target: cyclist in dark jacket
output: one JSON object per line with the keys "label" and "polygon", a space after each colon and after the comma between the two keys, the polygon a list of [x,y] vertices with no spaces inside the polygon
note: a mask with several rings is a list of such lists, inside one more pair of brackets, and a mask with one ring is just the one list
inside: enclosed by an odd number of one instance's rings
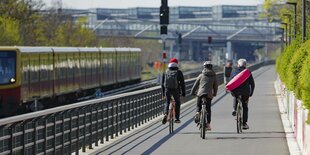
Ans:
{"label": "cyclist in dark jacket", "polygon": [[230,81],[231,73],[233,69],[233,64],[231,60],[228,60],[225,67],[224,68],[224,84],[226,84]]}
{"label": "cyclist in dark jacket", "polygon": [[[233,110],[232,115],[234,116],[236,115],[237,97],[241,95],[242,104],[243,110],[243,129],[249,129],[249,127],[247,123],[248,119],[248,105],[249,97],[251,97],[253,95],[255,86],[254,77],[253,79],[252,73],[249,78],[242,84],[231,92],[231,93],[234,97]],[[239,59],[238,62],[238,67],[232,74],[232,78],[242,71],[246,68],[246,60],[244,59]]]}
{"label": "cyclist in dark jacket", "polygon": [[206,126],[207,130],[211,130],[210,121],[211,123],[211,101],[213,97],[217,95],[218,86],[217,82],[216,73],[213,71],[211,62],[210,61],[206,61],[204,64],[204,68],[202,72],[197,78],[192,88],[191,93],[193,95],[197,94],[196,95],[198,96],[197,101],[197,105],[195,117],[195,123],[198,123],[199,121],[201,108],[202,108],[201,102],[203,97],[206,97],[207,103],[206,102],[207,118],[207,124]]}
{"label": "cyclist in dark jacket", "polygon": [[[167,121],[167,115],[169,110],[169,106],[171,97],[172,95],[175,101],[175,116],[176,118],[175,123],[179,123],[181,122],[180,119],[180,93],[184,98],[185,94],[185,84],[184,77],[182,71],[179,70],[178,65],[178,60],[175,58],[171,58],[168,65],[168,69],[163,73],[162,78],[162,83],[161,81],[163,98],[167,97],[166,98],[166,102],[164,116],[162,122],[164,125]],[[176,74],[176,80],[174,81],[168,81],[167,76],[167,75],[172,73],[175,72]],[[172,85],[173,85],[177,88],[170,88],[168,87]]]}

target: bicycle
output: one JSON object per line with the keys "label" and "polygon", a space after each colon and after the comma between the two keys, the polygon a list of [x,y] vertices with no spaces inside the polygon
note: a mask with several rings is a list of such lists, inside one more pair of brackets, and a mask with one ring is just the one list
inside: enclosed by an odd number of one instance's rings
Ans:
{"label": "bicycle", "polygon": [[203,139],[205,139],[206,131],[206,115],[207,117],[206,105],[207,101],[205,97],[202,97],[202,108],[200,114],[200,120],[199,125],[200,133],[200,137]]}
{"label": "bicycle", "polygon": [[169,134],[173,133],[174,129],[175,112],[175,102],[172,96],[171,98],[171,102],[169,106],[168,117],[167,119],[169,123]]}
{"label": "bicycle", "polygon": [[237,129],[237,133],[242,133],[243,117],[243,112],[242,103],[241,96],[237,96],[239,97],[236,97],[237,102],[236,113],[236,121]]}

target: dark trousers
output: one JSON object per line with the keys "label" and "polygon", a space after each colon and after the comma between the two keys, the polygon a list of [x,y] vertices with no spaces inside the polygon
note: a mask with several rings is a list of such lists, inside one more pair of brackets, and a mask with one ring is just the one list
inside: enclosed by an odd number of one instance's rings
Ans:
{"label": "dark trousers", "polygon": [[170,102],[171,101],[171,97],[172,95],[175,101],[175,114],[176,120],[179,120],[180,116],[180,94],[178,90],[167,90],[165,96],[166,94],[166,101],[165,110],[165,114],[168,114]]}
{"label": "dark trousers", "polygon": [[[248,120],[248,107],[249,95],[241,95],[242,106],[243,110],[243,121],[245,124]],[[237,107],[237,97],[234,97],[234,100],[233,107],[235,111]]]}
{"label": "dark trousers", "polygon": [[[206,103],[207,119],[207,123],[210,123],[211,121],[211,101],[212,99],[205,96],[207,101]],[[202,107],[202,97],[204,96],[199,97],[197,98],[196,111],[199,112],[201,111]]]}

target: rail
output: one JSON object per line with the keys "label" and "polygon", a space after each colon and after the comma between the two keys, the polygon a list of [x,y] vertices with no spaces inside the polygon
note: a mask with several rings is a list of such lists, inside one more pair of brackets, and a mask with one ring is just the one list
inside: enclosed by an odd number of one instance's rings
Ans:
{"label": "rail", "polygon": [[[74,153],[78,155],[81,148],[84,153],[87,147],[91,149],[100,143],[104,143],[128,131],[132,130],[141,125],[162,114],[164,103],[161,96],[161,89],[159,85],[155,87],[128,93],[97,99],[82,102],[27,114],[6,118],[0,120],[0,155],[17,154],[25,155],[42,154],[69,154]],[[186,93],[188,95],[195,79],[190,79],[186,81]],[[248,67],[253,71],[266,64],[264,62]],[[217,73],[218,83],[223,83],[223,73]],[[187,95],[186,99],[189,100],[191,97]]]}

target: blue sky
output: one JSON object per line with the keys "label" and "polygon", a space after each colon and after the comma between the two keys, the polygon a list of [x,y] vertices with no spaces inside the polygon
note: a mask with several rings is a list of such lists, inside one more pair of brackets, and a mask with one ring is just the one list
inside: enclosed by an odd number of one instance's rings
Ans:
{"label": "blue sky", "polygon": [[[45,2],[49,5],[53,2],[58,1],[62,1],[63,5],[63,7],[70,8],[88,9],[89,8],[118,8],[139,7],[159,7],[161,2],[161,0],[42,0]],[[264,0],[168,0],[168,5],[171,6],[206,6],[223,5],[227,4],[228,5],[253,5],[262,4]]]}

